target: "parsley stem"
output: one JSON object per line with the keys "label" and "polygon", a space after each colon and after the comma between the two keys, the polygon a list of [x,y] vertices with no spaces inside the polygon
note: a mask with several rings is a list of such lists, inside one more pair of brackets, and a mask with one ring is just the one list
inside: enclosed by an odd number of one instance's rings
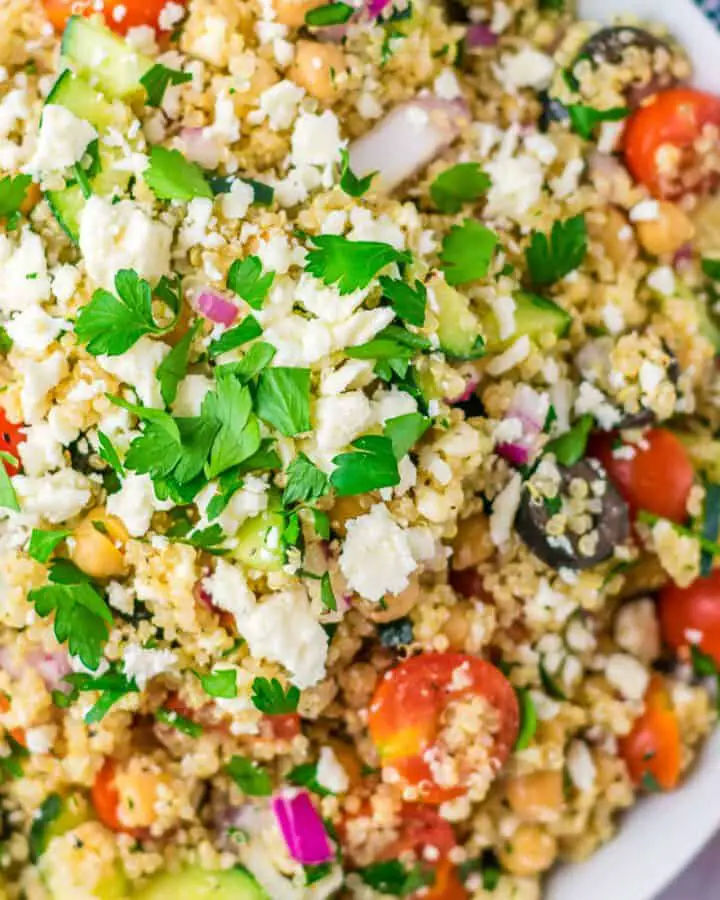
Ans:
{"label": "parsley stem", "polygon": [[715,556],[720,556],[720,544],[714,542],[684,526],[680,525],[662,517],[645,510],[640,510],[637,514],[638,521],[648,525],[652,526],[661,521],[667,521],[678,534],[691,538],[697,541],[702,549]]}

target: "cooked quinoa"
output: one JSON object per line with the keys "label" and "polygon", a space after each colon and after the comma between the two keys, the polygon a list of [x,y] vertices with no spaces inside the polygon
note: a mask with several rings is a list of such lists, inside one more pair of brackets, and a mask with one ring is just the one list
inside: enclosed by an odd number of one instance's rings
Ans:
{"label": "cooked quinoa", "polygon": [[[720,203],[718,199],[720,101],[683,88],[692,75],[684,49],[652,22],[626,21],[607,28],[577,20],[570,0],[393,1],[351,5],[313,0],[207,0],[74,4],[59,0],[0,0],[0,898],[11,900],[426,898],[430,900],[536,900],[552,867],[586,857],[615,834],[625,811],[650,790],[672,790],[687,776],[715,717],[720,624],[696,596],[720,597],[713,565],[720,523],[718,328],[714,321],[720,278]],[[658,116],[699,109],[691,138],[637,150]]]}

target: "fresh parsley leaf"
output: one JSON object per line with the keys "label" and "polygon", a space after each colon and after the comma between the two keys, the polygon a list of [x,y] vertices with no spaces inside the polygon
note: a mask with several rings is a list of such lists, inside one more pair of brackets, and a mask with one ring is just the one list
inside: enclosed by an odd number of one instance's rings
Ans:
{"label": "fresh parsley leaf", "polygon": [[396,459],[400,461],[420,439],[432,423],[430,419],[417,412],[388,419],[385,423],[384,430],[384,435],[391,440]]}
{"label": "fresh parsley leaf", "polygon": [[585,258],[587,251],[587,229],[584,215],[580,214],[567,220],[555,222],[551,230],[550,239],[544,233],[534,232],[531,239],[530,246],[526,249],[525,254],[531,280],[536,285],[549,285],[561,279],[579,267]]}
{"label": "fresh parsley leaf", "polygon": [[16,468],[18,460],[11,454],[4,451],[0,451],[0,508],[9,509],[16,512],[20,512],[20,507],[14,487],[7,469],[4,462]]}
{"label": "fresh parsley leaf", "polygon": [[413,287],[401,280],[390,278],[382,275],[379,280],[385,297],[389,299],[392,306],[398,317],[412,325],[419,327],[424,326],[427,298],[427,291],[425,285],[417,279]]}
{"label": "fresh parsley leaf", "polygon": [[227,275],[227,287],[243,299],[253,308],[257,310],[261,309],[275,277],[274,271],[262,275],[262,262],[258,256],[252,255],[242,260],[234,260]]}
{"label": "fresh parsley leaf", "polygon": [[304,763],[296,766],[288,773],[287,778],[288,782],[299,787],[304,787],[322,797],[331,795],[333,793],[320,784],[317,779],[317,763]]}
{"label": "fresh parsley leaf", "polygon": [[408,371],[412,359],[415,354],[413,349],[393,338],[378,336],[364,344],[347,348],[345,352],[347,356],[357,359],[372,359],[376,361],[374,369],[377,375],[387,381],[391,381],[394,374],[403,379]]}
{"label": "fresh parsley leaf", "polygon": [[264,421],[278,429],[283,434],[290,437],[309,431],[311,427],[310,418],[310,369],[283,367],[275,367],[263,370],[260,374],[255,401],[255,408],[258,416]]}
{"label": "fresh parsley leaf", "polygon": [[336,467],[331,474],[330,481],[338,496],[346,496],[365,493],[385,487],[393,487],[401,481],[392,440],[388,437],[376,435],[365,435],[352,442],[351,446],[355,448],[354,452],[347,452],[334,457],[333,462]]}
{"label": "fresh parsley leaf", "polygon": [[81,692],[100,691],[100,697],[84,716],[84,720],[88,725],[100,722],[116,702],[128,693],[138,692],[138,686],[134,679],[119,670],[117,664],[113,663],[107,672],[99,676],[94,676],[87,673],[75,673],[64,676],[64,680],[70,684],[72,688],[71,694],[63,696],[68,704],[74,701]]}
{"label": "fresh parsley leaf", "polygon": [[[274,197],[274,188],[262,182],[257,181],[251,178],[241,178],[240,180],[251,186],[253,190],[253,204],[267,206],[272,204]],[[222,194],[230,192],[233,184],[237,179],[235,176],[210,176],[208,180],[212,189],[214,194]]]}
{"label": "fresh parsley leaf", "polygon": [[521,688],[515,688],[521,715],[520,726],[514,749],[518,751],[526,749],[530,744],[534,736],[537,729],[538,720],[537,713],[533,700],[528,690]]}
{"label": "fresh parsley leaf", "polygon": [[329,286],[337,283],[339,292],[345,294],[367,287],[373,279],[383,268],[392,263],[410,263],[411,253],[399,251],[387,243],[371,241],[353,241],[340,235],[315,235],[311,239],[315,247],[307,252],[305,270]]}
{"label": "fresh parsley leaf", "polygon": [[13,738],[9,733],[5,739],[10,751],[8,755],[4,755],[0,757],[0,783],[9,779],[16,779],[22,777],[23,773],[23,762],[29,755],[29,751]]}
{"label": "fresh parsley leaf", "polygon": [[282,501],[284,506],[289,506],[295,503],[310,503],[327,493],[329,486],[328,476],[322,472],[305,454],[301,453],[289,465],[287,471],[287,482],[283,494]]}
{"label": "fresh parsley leaf", "polygon": [[14,343],[3,326],[0,326],[0,354],[5,355],[10,351]]}
{"label": "fresh parsley leaf", "polygon": [[453,226],[443,240],[441,255],[442,267],[447,283],[453,286],[477,280],[487,276],[498,241],[498,235],[474,219],[465,219],[462,224]]}
{"label": "fresh parsley leaf", "polygon": [[86,343],[88,352],[94,355],[118,356],[126,352],[143,336],[148,334],[161,335],[172,329],[176,325],[174,321],[166,327],[157,324],[152,311],[152,291],[150,285],[130,269],[122,269],[115,276],[116,296],[102,288],[95,291],[90,302],[82,308],[75,324],[75,332],[79,341]]}
{"label": "fresh parsley leaf", "polygon": [[302,545],[302,530],[299,516],[296,511],[291,511],[285,516],[283,529],[281,533],[281,543],[284,550],[294,547],[300,549]]}
{"label": "fresh parsley leaf", "polygon": [[178,85],[192,81],[192,73],[171,69],[157,62],[139,79],[146,91],[147,97],[146,102],[149,107],[160,107],[166,90],[169,85]]}
{"label": "fresh parsley leaf", "polygon": [[33,528],[28,548],[28,554],[36,561],[44,564],[49,560],[56,547],[71,534],[71,531],[65,530],[44,530]]}
{"label": "fresh parsley leaf", "polygon": [[[705,484],[704,518],[702,534],[706,540],[716,541],[720,532],[720,485],[716,484]],[[713,555],[706,550],[702,550],[701,556],[700,575],[705,578],[710,574],[713,564]]]}
{"label": "fresh parsley leaf", "polygon": [[196,738],[202,735],[203,731],[202,725],[196,723],[172,710],[168,710],[164,708],[156,709],[154,716],[156,720],[162,724],[172,727],[189,737]]}
{"label": "fresh parsley leaf", "polygon": [[408,897],[417,893],[419,889],[432,884],[434,880],[433,873],[417,864],[408,871],[399,860],[388,860],[380,862],[373,863],[359,870],[358,873],[365,884],[380,893],[398,897]]}
{"label": "fresh parsley leaf", "polygon": [[225,536],[221,526],[217,523],[202,529],[196,529],[185,536],[181,541],[209,552],[219,552],[215,549],[224,542]]}
{"label": "fresh parsley leaf", "polygon": [[252,684],[252,702],[257,709],[267,715],[285,715],[296,712],[300,697],[300,690],[292,684],[285,690],[277,678],[268,679],[264,677],[256,677]]}
{"label": "fresh parsley leaf", "polygon": [[206,694],[214,698],[233,699],[237,697],[237,672],[233,669],[228,669],[224,670],[220,669],[207,674],[197,675]]}
{"label": "fresh parsley leaf", "polygon": [[479,858],[469,859],[462,863],[458,867],[458,873],[464,884],[472,874],[478,874],[481,876],[482,886],[485,891],[492,892],[497,888],[501,874],[501,871],[498,860],[493,851],[485,850]]}
{"label": "fresh parsley leaf", "polygon": [[350,167],[350,159],[348,149],[341,149],[341,169],[340,186],[344,193],[354,198],[358,198],[364,195],[370,187],[371,183],[377,172],[373,172],[362,178],[358,178],[352,171]]}
{"label": "fresh parsley leaf", "polygon": [[317,7],[306,12],[305,17],[305,24],[314,27],[322,27],[326,26],[344,24],[352,17],[356,10],[355,7],[344,2],[334,2]]}
{"label": "fresh parsley leaf", "polygon": [[247,351],[240,361],[224,364],[216,368],[216,374],[219,376],[223,374],[231,374],[243,383],[248,383],[270,364],[277,351],[271,344],[261,341],[256,341]]}
{"label": "fresh parsley leaf", "polygon": [[218,339],[211,342],[208,348],[208,354],[212,360],[220,355],[236,348],[261,335],[263,330],[262,327],[254,316],[250,315],[244,318],[240,324],[224,332]]}
{"label": "fresh parsley leaf", "polygon": [[331,582],[329,573],[325,572],[321,580],[321,601],[324,608],[331,611],[337,611],[337,604]]}
{"label": "fresh parsley leaf", "polygon": [[541,10],[546,10],[563,11],[565,8],[565,0],[538,0],[538,8]]}
{"label": "fresh parsley leaf", "polygon": [[272,784],[269,773],[255,762],[242,756],[234,755],[226,767],[226,772],[243,792],[250,796],[269,796],[272,792]]}
{"label": "fresh parsley leaf", "polygon": [[[59,643],[67,642],[70,654],[78,657],[86,667],[94,671],[99,665],[112,621],[112,615],[106,602],[87,580],[77,583],[53,583],[29,591],[28,598],[41,618],[46,618],[54,612],[54,633]],[[51,580],[61,572],[67,577],[67,567],[55,567],[50,574]]]}
{"label": "fresh parsley leaf", "polygon": [[21,174],[13,177],[9,175],[0,180],[0,218],[7,220],[8,229],[16,221],[32,180],[31,175]]}
{"label": "fresh parsley leaf", "polygon": [[310,886],[321,881],[330,875],[332,871],[332,863],[320,863],[322,864],[306,865],[303,866],[305,878],[305,885]]}
{"label": "fresh parsley leaf", "polygon": [[98,429],[98,454],[103,461],[121,477],[125,474],[124,469],[116,450],[112,443],[105,433]]}
{"label": "fresh parsley leaf", "polygon": [[696,644],[690,644],[690,651],[691,661],[694,674],[701,678],[708,677],[713,677],[718,675],[718,668],[713,658],[704,652]]}
{"label": "fresh parsley leaf", "polygon": [[158,199],[188,201],[198,197],[212,199],[213,193],[200,167],[196,164],[187,160],[178,150],[171,150],[158,145],[151,147],[149,164],[143,173],[143,178]]}
{"label": "fresh parsley leaf", "polygon": [[572,466],[583,458],[585,454],[589,437],[593,427],[593,417],[589,414],[585,414],[566,432],[548,443],[545,448],[545,452],[554,454],[558,463],[564,466]]}
{"label": "fresh parsley leaf", "polygon": [[702,259],[701,266],[702,264],[702,270],[705,275],[715,281],[720,281],[720,259],[706,258]]}
{"label": "fresh parsley leaf", "polygon": [[214,439],[205,471],[208,479],[213,479],[222,472],[242,462],[254,453],[260,447],[260,433],[257,418],[251,414],[252,408],[252,399],[249,389],[232,376],[225,376],[217,380],[216,390],[208,394],[204,399],[201,413],[203,420],[209,419],[217,424],[217,432]]}
{"label": "fresh parsley leaf", "polygon": [[625,107],[617,107],[601,110],[582,104],[571,104],[566,107],[568,111],[573,130],[586,140],[591,140],[595,129],[598,123],[619,121],[627,117],[631,111]]}
{"label": "fresh parsley leaf", "polygon": [[472,162],[455,164],[438,175],[430,186],[430,195],[436,207],[444,213],[453,214],[459,212],[464,204],[474,202],[485,194],[491,185],[490,178],[482,169],[478,163]]}
{"label": "fresh parsley leaf", "polygon": [[198,320],[186,333],[170,351],[161,362],[156,371],[156,377],[160,383],[161,395],[166,406],[170,406],[176,398],[179,384],[186,377],[189,361],[190,349],[201,324]]}
{"label": "fresh parsley leaf", "polygon": [[311,512],[313,519],[313,526],[315,531],[320,538],[324,540],[330,540],[330,522],[328,514],[322,510],[312,509]]}

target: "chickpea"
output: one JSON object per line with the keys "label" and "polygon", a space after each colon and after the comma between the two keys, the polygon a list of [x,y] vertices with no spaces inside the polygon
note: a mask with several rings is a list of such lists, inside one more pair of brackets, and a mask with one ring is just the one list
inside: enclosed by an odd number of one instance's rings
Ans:
{"label": "chickpea", "polygon": [[469,628],[469,623],[468,616],[469,608],[466,604],[458,603],[450,608],[448,618],[442,629],[443,634],[447,637],[451,649],[456,650],[463,650],[468,636]]}
{"label": "chickpea", "polygon": [[321,101],[331,101],[338,91],[338,76],[347,72],[347,64],[343,50],[335,44],[301,40],[296,45],[295,58],[290,77],[312,96]]}
{"label": "chickpea", "polygon": [[343,538],[346,534],[346,524],[348,520],[364,515],[377,501],[376,495],[370,494],[339,497],[330,512],[330,519],[333,530]]}
{"label": "chickpea", "polygon": [[607,257],[619,271],[637,258],[638,249],[634,234],[624,214],[614,206],[610,206],[604,211],[602,219],[588,222],[588,227],[592,238],[601,244]]}
{"label": "chickpea", "polygon": [[71,561],[90,576],[96,578],[108,578],[124,574],[126,569],[122,547],[129,536],[122,522],[117,518],[109,515],[101,506],[90,512],[74,530],[73,535],[74,542],[70,554]]}
{"label": "chickpea", "polygon": [[167,780],[160,774],[142,764],[131,764],[126,770],[118,770],[115,776],[115,787],[118,793],[119,799],[118,817],[123,824],[133,828],[149,828],[157,818],[156,805],[159,798],[159,790],[162,783]]}
{"label": "chickpea", "polygon": [[279,24],[297,27],[304,25],[306,13],[325,4],[326,0],[272,0],[276,15],[276,20]]}
{"label": "chickpea", "polygon": [[531,773],[508,780],[505,786],[505,790],[508,801],[512,810],[522,818],[528,821],[546,821],[554,816],[561,808],[564,800],[563,787],[563,781],[561,772],[548,770]]}
{"label": "chickpea", "polygon": [[695,229],[691,221],[677,205],[667,202],[660,202],[658,216],[655,220],[638,222],[636,226],[639,241],[644,249],[652,255],[660,255],[674,253],[694,237]]}
{"label": "chickpea", "polygon": [[456,570],[462,570],[486,561],[495,553],[495,547],[490,536],[489,520],[482,512],[459,521],[458,526],[458,532],[453,543],[452,567]]}
{"label": "chickpea", "polygon": [[557,852],[557,842],[555,837],[536,825],[520,825],[508,843],[501,848],[498,855],[502,866],[512,874],[520,876],[534,876],[549,869],[556,858]]}
{"label": "chickpea", "polygon": [[[408,587],[400,593],[395,595],[389,594],[385,596],[383,603],[376,603],[365,600],[361,600],[356,604],[363,614],[372,621],[381,624],[393,621],[406,615],[415,605],[419,599],[420,587],[417,577],[411,577]],[[370,559],[367,564],[373,564]]]}

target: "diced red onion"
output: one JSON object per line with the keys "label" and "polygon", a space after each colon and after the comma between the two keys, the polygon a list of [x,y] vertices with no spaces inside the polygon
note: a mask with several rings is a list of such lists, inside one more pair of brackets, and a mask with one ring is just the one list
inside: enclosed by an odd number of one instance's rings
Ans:
{"label": "diced red onion", "polygon": [[496,453],[506,459],[512,464],[518,466],[526,465],[534,455],[538,448],[537,436],[542,432],[547,414],[548,401],[527,385],[520,385],[516,388],[513,398],[504,418],[505,421],[512,419],[516,420],[520,423],[521,432],[517,439],[510,442],[503,442],[496,447]]}
{"label": "diced red onion", "polygon": [[304,865],[316,865],[332,861],[334,856],[324,825],[307,791],[283,791],[272,798],[272,808],[291,857]]}
{"label": "diced red onion", "polygon": [[686,243],[679,248],[674,255],[673,260],[674,265],[685,265],[691,262],[694,254],[692,243]]}
{"label": "diced red onion", "polygon": [[209,320],[217,324],[228,326],[232,324],[238,316],[239,310],[232,302],[221,296],[209,290],[203,290],[195,299],[194,304],[198,311]]}
{"label": "diced red onion", "polygon": [[488,48],[496,46],[499,38],[497,34],[486,24],[478,23],[469,26],[466,33],[465,44],[468,49]]}
{"label": "diced red onion", "polygon": [[388,6],[392,4],[392,0],[367,0],[366,5],[366,9],[369,16],[374,19],[382,14]]}
{"label": "diced red onion", "polygon": [[369,132],[351,144],[349,149],[350,161],[353,171],[361,177],[372,172],[379,173],[373,185],[391,191],[426,166],[446,149],[459,135],[462,125],[470,120],[467,104],[461,100],[448,101],[434,96],[422,96],[396,106]]}
{"label": "diced red onion", "polygon": [[447,402],[452,405],[467,402],[474,394],[480,380],[475,376],[471,376],[466,383],[466,385],[462,393],[455,397],[451,398],[447,398]]}
{"label": "diced red onion", "polygon": [[0,667],[4,670],[14,679],[20,678],[26,669],[33,669],[38,672],[49,690],[57,690],[63,688],[63,677],[73,671],[68,655],[63,649],[56,652],[47,652],[39,649],[30,651],[20,665],[14,662],[13,655],[9,648],[0,648]]}
{"label": "diced red onion", "polygon": [[216,169],[220,161],[222,149],[214,133],[203,127],[185,127],[180,132],[180,136],[187,158],[208,169]]}

